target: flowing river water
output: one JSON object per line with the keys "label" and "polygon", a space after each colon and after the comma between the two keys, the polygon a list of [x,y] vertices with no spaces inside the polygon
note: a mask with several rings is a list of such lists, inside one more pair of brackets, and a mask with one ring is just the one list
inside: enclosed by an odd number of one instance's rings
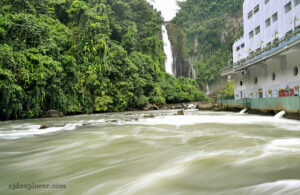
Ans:
{"label": "flowing river water", "polygon": [[[224,112],[203,112],[195,110],[186,111],[184,116],[175,115],[176,111],[158,111],[83,115],[58,118],[10,121],[0,122],[0,194],[97,194],[109,194],[113,195],[128,194],[254,194],[300,194],[300,122],[298,121],[262,116]],[[9,184],[52,184],[65,185],[66,189],[9,189]],[[44,129],[39,129],[42,124],[57,126]]]}

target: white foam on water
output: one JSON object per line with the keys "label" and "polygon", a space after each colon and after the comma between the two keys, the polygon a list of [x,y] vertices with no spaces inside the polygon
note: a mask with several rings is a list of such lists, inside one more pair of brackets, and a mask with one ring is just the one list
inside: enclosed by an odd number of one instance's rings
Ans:
{"label": "white foam on water", "polygon": [[293,130],[300,131],[300,121],[284,119],[279,119],[272,117],[265,116],[249,115],[230,114],[226,115],[206,115],[204,113],[200,115],[187,115],[181,116],[177,115],[171,116],[160,116],[153,118],[146,119],[142,119],[136,122],[130,122],[125,124],[129,124],[154,125],[167,125],[182,126],[187,125],[204,124],[219,124],[240,125],[249,124],[249,125],[253,124],[270,125],[282,128],[286,130]]}
{"label": "white foam on water", "polygon": [[239,190],[237,191],[242,191],[243,193],[252,194],[266,194],[279,195],[286,194],[293,195],[300,194],[300,180],[280,180],[278,181],[272,182],[246,187]]}
{"label": "white foam on water", "polygon": [[279,153],[284,152],[299,152],[300,154],[300,139],[296,138],[290,138],[288,139],[277,139],[272,141],[265,147],[265,151],[270,152],[275,152]]}
{"label": "white foam on water", "polygon": [[106,121],[103,119],[99,119],[101,120],[89,120],[88,123],[101,123]]}
{"label": "white foam on water", "polygon": [[300,139],[296,138],[288,138],[284,139],[277,139],[273,140],[264,146],[260,155],[246,159],[236,162],[236,165],[241,165],[249,163],[254,161],[263,159],[271,156],[278,155],[283,155],[281,154],[287,155],[293,153],[299,153],[300,155]]}
{"label": "white foam on water", "polygon": [[28,128],[28,126],[22,130],[18,129],[0,131],[0,139],[6,139],[10,140],[17,139],[25,137],[39,135],[51,133],[66,130],[73,130],[77,128],[78,126],[82,126],[82,123],[74,123],[72,124],[66,124],[65,126],[59,127],[52,127],[44,129],[40,129],[41,125],[34,125],[30,126],[33,128]]}
{"label": "white foam on water", "polygon": [[189,104],[188,107],[190,109],[196,109],[196,106],[198,105],[194,104]]}
{"label": "white foam on water", "polygon": [[166,163],[164,165],[165,168],[157,171],[155,172],[149,173],[142,176],[138,177],[131,182],[125,185],[121,186],[111,193],[109,194],[111,195],[128,194],[135,194],[140,191],[141,191],[146,188],[160,182],[162,179],[166,179],[170,177],[174,178],[175,175],[178,175],[182,173],[187,169],[190,164],[191,163],[197,160],[208,158],[221,155],[236,155],[236,151],[231,150],[229,151],[223,151],[213,152],[201,151],[189,154],[190,155],[181,156]]}

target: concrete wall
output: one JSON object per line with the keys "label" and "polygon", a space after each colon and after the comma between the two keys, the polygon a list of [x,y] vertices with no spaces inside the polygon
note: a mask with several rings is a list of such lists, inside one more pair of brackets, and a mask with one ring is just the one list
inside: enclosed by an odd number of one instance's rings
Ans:
{"label": "concrete wall", "polygon": [[218,104],[221,109],[221,110],[238,111],[244,109],[242,108],[247,108],[249,112],[256,113],[263,113],[274,114],[280,111],[284,110],[286,111],[288,115],[292,116],[292,118],[300,118],[300,97],[296,96],[291,96],[293,97],[270,98],[258,99],[248,99],[247,101],[243,100],[218,100]]}
{"label": "concrete wall", "polygon": [[[262,88],[262,94],[264,98],[271,97],[278,97],[279,89],[281,88],[285,89],[286,87],[293,88],[297,85],[300,85],[300,48],[295,48],[285,52],[284,54],[278,55],[272,58],[267,60],[263,63],[257,64],[247,69],[246,73],[236,72],[232,77],[235,82],[235,99],[250,98],[259,98],[258,90]],[[294,75],[294,68],[297,67],[299,72],[298,75]],[[272,90],[271,95],[267,90]],[[275,80],[273,80],[273,73],[275,76]],[[241,87],[241,80],[244,83]],[[257,83],[255,83],[255,78],[257,78]],[[298,95],[298,90],[294,92]],[[250,95],[251,92],[254,95]]]}
{"label": "concrete wall", "polygon": [[[287,32],[294,29],[294,27],[300,25],[300,11],[300,4],[295,5],[295,0],[271,0],[267,3],[263,0],[245,0],[243,7],[244,31],[244,36],[233,44],[233,61],[234,63],[249,56],[250,52],[260,48],[266,48],[267,44],[273,41],[277,38],[281,39],[285,36]],[[248,14],[251,10],[253,12],[254,8],[259,4],[259,10],[257,13],[253,13],[253,16],[248,20]],[[290,1],[292,5],[292,10],[286,13],[285,11],[285,7]],[[273,23],[272,15],[277,12],[278,14],[278,20]],[[237,51],[236,48],[244,43],[246,47],[242,50]],[[271,25],[267,27],[265,22],[269,17],[271,20]],[[254,29],[260,25],[260,33],[256,34]],[[250,38],[248,33],[252,31],[254,32],[254,37]]]}

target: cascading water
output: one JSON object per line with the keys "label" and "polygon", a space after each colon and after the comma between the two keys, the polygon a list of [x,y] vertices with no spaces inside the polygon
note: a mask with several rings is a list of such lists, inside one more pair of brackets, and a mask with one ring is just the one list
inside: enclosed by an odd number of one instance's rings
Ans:
{"label": "cascading water", "polygon": [[246,108],[242,110],[241,109],[240,114],[245,114],[248,110]]}
{"label": "cascading water", "polygon": [[162,27],[162,33],[164,45],[164,51],[166,55],[165,66],[166,72],[174,76],[173,67],[173,55],[172,51],[171,42],[170,42],[166,28],[166,27],[164,24]]}
{"label": "cascading water", "polygon": [[273,117],[277,118],[281,118],[285,116],[286,114],[286,112],[284,111],[282,111],[280,112]]}
{"label": "cascading water", "polygon": [[210,94],[210,90],[208,82],[206,80],[206,95],[209,95]]}

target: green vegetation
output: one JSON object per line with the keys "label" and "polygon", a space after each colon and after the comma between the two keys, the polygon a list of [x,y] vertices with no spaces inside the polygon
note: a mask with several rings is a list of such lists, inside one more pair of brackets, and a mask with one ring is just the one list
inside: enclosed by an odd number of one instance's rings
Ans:
{"label": "green vegetation", "polygon": [[188,1],[179,3],[181,9],[173,20],[172,23],[176,26],[177,30],[182,38],[181,43],[184,43],[183,55],[187,61],[192,63],[196,70],[196,76],[199,84],[204,89],[207,83],[211,84],[221,80],[221,72],[232,58],[231,55],[233,41],[243,33],[242,26],[237,19],[240,17],[243,0],[186,0]]}
{"label": "green vegetation", "polygon": [[222,88],[222,89],[218,91],[218,98],[225,99],[233,99],[234,97],[234,82],[233,80],[229,82]]}
{"label": "green vegetation", "polygon": [[9,119],[38,117],[44,112],[50,109],[56,109],[68,114],[113,111],[121,111],[131,108],[141,107],[149,102],[159,104],[187,101],[201,100],[207,98],[198,90],[196,81],[184,78],[176,79],[165,73],[163,64],[165,57],[162,49],[163,44],[160,38],[162,20],[160,14],[156,12],[143,0],[13,0],[0,0],[0,119]]}

